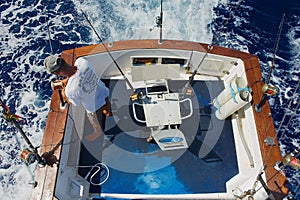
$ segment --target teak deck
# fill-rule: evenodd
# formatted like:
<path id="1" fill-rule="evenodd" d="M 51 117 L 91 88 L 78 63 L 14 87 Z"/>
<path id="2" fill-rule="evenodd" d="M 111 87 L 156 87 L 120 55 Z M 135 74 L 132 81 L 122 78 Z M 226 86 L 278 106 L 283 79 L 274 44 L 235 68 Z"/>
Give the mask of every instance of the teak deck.
<path id="1" fill-rule="evenodd" d="M 63 139 L 65 125 L 67 117 L 68 107 L 64 110 L 60 110 L 60 103 L 57 91 L 54 91 L 52 97 L 51 105 L 40 151 L 41 154 L 47 154 L 47 166 L 43 168 L 37 167 L 35 179 L 37 182 L 37 187 L 34 188 L 32 192 L 31 199 L 38 200 L 42 199 L 45 200 L 56 199 L 54 195 L 59 159 L 60 159 L 61 147 L 60 143 Z M 274 176 L 277 172 L 273 167 L 274 164 L 281 159 L 281 157 L 277 141 L 276 142 L 276 146 L 267 146 L 264 141 L 266 137 L 275 137 L 276 134 L 272 118 L 270 114 L 270 108 L 267 101 L 260 113 L 254 112 L 255 120 L 259 138 L 261 152 L 265 168 L 266 166 L 265 172 L 268 183 L 268 187 L 277 199 L 281 199 L 282 195 L 287 192 L 282 189 L 284 189 L 285 177 L 282 175 Z M 209 53 L 239 58 L 243 60 L 249 85 L 255 83 L 252 87 L 253 98 L 252 107 L 254 110 L 254 105 L 259 103 L 262 97 L 261 87 L 264 83 L 260 82 L 254 83 L 262 77 L 259 62 L 257 57 L 253 55 L 239 51 L 216 46 L 215 45 Z M 146 49 L 154 48 L 167 49 L 174 49 L 191 50 L 203 52 L 207 51 L 208 45 L 192 42 L 172 40 L 167 40 L 163 41 L 163 44 L 158 44 L 157 40 L 133 40 L 131 41 L 123 41 L 115 42 L 112 47 L 108 47 L 111 52 L 113 51 L 129 49 L 137 49 L 141 48 Z M 102 44 L 97 44 L 64 51 L 62 52 L 62 56 L 68 63 L 73 64 L 77 57 L 99 53 L 106 51 Z M 272 151 L 272 156 L 269 155 Z"/>

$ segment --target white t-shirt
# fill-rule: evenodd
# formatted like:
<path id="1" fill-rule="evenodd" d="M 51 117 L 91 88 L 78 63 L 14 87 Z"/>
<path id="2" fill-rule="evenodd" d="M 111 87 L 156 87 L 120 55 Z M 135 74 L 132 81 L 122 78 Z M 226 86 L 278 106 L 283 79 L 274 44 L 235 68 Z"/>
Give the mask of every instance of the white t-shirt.
<path id="1" fill-rule="evenodd" d="M 91 65 L 86 59 L 82 58 L 78 58 L 74 65 L 77 66 L 77 72 L 73 76 L 69 77 L 69 79 L 65 89 L 65 93 L 70 102 L 75 106 L 77 106 L 81 103 L 88 113 L 94 112 L 105 104 L 105 99 L 109 94 L 109 90 L 100 79 L 93 69 Z"/>

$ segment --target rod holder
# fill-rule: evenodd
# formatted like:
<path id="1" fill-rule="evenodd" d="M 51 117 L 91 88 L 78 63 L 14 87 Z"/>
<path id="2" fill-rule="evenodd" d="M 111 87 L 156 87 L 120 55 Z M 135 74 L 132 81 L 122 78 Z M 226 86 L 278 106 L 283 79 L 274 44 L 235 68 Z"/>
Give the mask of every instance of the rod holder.
<path id="1" fill-rule="evenodd" d="M 261 109 L 266 102 L 268 96 L 273 96 L 280 90 L 276 87 L 268 84 L 264 84 L 262 87 L 262 91 L 263 95 L 261 100 L 258 105 L 257 103 L 255 106 L 255 111 L 257 112 L 261 112 Z"/>

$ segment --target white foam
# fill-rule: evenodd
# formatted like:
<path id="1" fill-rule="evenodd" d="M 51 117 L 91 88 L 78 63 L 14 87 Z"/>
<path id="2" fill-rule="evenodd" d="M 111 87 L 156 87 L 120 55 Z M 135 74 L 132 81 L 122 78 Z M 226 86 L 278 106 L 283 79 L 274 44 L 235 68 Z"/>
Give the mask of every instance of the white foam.
<path id="1" fill-rule="evenodd" d="M 103 30 L 107 29 L 110 33 L 110 37 L 109 40 L 140 39 L 159 39 L 159 29 L 155 28 L 152 32 L 148 31 L 155 25 L 155 20 L 156 16 L 160 15 L 160 1 L 153 1 L 149 4 L 143 1 L 126 1 L 120 0 L 112 1 L 110 6 L 103 8 L 95 1 L 85 1 L 81 3 L 79 1 L 75 1 L 78 8 L 84 10 L 92 20 L 96 30 Z M 215 0 L 179 1 L 163 1 L 163 39 L 172 39 L 187 40 L 210 43 L 212 38 L 211 30 L 208 30 L 208 26 L 212 21 L 214 16 L 212 8 L 217 5 L 219 1 Z M 112 13 L 108 16 L 102 16 L 105 12 Z M 98 40 L 94 35 L 94 40 L 98 41 Z"/>

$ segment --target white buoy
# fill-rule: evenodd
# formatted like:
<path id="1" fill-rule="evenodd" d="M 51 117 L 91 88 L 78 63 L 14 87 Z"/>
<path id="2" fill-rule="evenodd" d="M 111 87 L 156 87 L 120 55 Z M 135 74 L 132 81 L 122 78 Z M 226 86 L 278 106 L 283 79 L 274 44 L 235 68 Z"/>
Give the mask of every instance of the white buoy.
<path id="1" fill-rule="evenodd" d="M 221 106 L 220 107 L 215 113 L 217 118 L 221 120 L 223 120 L 227 118 L 229 116 L 243 107 L 252 100 L 252 96 L 249 91 L 245 90 L 241 90 L 236 96 L 235 94 L 235 98 L 232 98 Z"/>
<path id="2" fill-rule="evenodd" d="M 240 77 L 236 77 L 218 96 L 213 100 L 213 104 L 216 108 L 220 109 L 219 108 L 232 98 L 232 96 L 237 94 L 241 91 L 240 90 L 247 88 L 247 84 L 245 83 L 244 79 Z"/>

